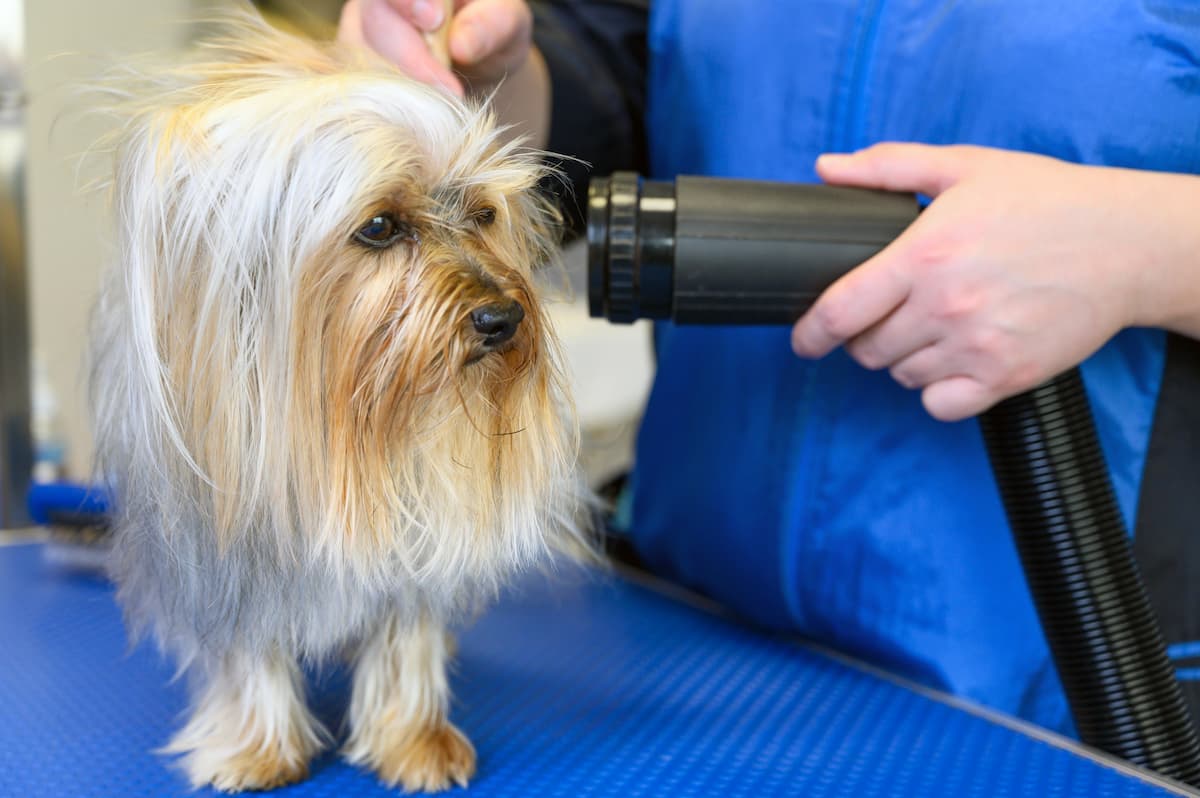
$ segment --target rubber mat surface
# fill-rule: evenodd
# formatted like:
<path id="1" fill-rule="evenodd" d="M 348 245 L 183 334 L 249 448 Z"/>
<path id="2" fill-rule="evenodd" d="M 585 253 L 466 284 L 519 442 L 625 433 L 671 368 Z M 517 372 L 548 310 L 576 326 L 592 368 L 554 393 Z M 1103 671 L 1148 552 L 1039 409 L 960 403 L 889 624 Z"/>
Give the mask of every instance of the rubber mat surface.
<path id="1" fill-rule="evenodd" d="M 532 578 L 461 635 L 453 717 L 478 748 L 480 769 L 469 796 L 722 796 L 1148 796 L 1174 793 L 804 649 L 769 639 L 620 579 L 565 577 L 549 582 Z M 129 651 L 109 584 L 45 561 L 40 545 L 0 547 L 0 796 L 195 796 L 165 758 L 152 754 L 176 725 L 185 700 L 182 684 L 169 684 L 172 671 L 149 644 Z M 311 780 L 273 793 L 282 796 L 381 796 L 398 794 L 330 754 L 315 763 Z M 331 673 L 313 687 L 318 713 L 336 729 L 346 692 L 344 674 Z"/>

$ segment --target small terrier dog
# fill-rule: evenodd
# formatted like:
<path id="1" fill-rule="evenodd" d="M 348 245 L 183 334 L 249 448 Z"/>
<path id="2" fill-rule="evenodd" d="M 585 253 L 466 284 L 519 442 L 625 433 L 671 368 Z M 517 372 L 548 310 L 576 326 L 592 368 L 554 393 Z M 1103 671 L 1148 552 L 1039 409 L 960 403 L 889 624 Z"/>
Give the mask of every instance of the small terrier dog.
<path id="1" fill-rule="evenodd" d="M 89 384 L 100 474 L 114 499 L 113 574 L 131 631 L 151 630 L 189 678 L 194 697 L 190 718 L 165 750 L 179 754 L 192 783 L 230 791 L 268 789 L 306 777 L 309 760 L 332 739 L 306 707 L 301 665 L 350 654 L 354 667 L 344 756 L 411 792 L 465 785 L 475 770 L 475 750 L 448 719 L 448 625 L 494 595 L 505 578 L 551 551 L 587 551 L 586 492 L 576 470 L 578 436 L 562 360 L 534 271 L 554 257 L 560 217 L 538 188 L 547 171 L 540 154 L 505 140 L 489 112 L 412 81 L 366 52 L 284 35 L 248 13 L 203 47 L 195 64 L 140 75 L 119 90 L 113 190 L 119 258 L 95 309 Z"/>

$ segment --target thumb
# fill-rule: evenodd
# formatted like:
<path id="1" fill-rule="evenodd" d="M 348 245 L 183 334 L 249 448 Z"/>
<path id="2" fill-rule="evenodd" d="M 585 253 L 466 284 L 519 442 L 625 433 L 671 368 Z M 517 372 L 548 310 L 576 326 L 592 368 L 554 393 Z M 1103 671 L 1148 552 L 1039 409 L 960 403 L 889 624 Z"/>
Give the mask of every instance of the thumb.
<path id="1" fill-rule="evenodd" d="M 442 87 L 461 98 L 463 91 L 461 81 L 435 58 L 426 42 L 424 33 L 416 28 L 406 17 L 402 16 L 388 0 L 358 0 L 355 10 L 362 38 L 366 44 L 409 76 L 425 83 Z M 352 26 L 355 21 L 351 12 L 344 9 L 343 24 Z M 343 40 L 352 40 L 349 35 L 343 35 Z"/>
<path id="2" fill-rule="evenodd" d="M 533 22 L 532 13 L 524 0 L 477 0 L 466 6 L 454 19 L 454 26 L 451 32 L 451 52 L 456 63 L 466 66 L 472 66 L 486 62 L 493 62 L 501 72 L 513 69 L 525 60 L 530 48 Z"/>
<path id="3" fill-rule="evenodd" d="M 935 197 L 962 179 L 968 170 L 970 160 L 964 147 L 951 146 L 947 147 L 904 143 L 884 143 L 850 154 L 823 154 L 816 162 L 817 171 L 822 180 L 831 184 L 896 191 L 913 192 Z"/>

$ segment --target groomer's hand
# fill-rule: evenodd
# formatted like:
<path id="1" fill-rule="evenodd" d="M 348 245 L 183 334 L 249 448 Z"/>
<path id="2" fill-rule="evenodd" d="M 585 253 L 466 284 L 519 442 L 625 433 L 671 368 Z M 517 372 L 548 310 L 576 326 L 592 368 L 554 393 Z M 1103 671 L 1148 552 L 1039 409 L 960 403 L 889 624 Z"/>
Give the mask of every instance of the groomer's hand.
<path id="1" fill-rule="evenodd" d="M 464 93 L 463 77 L 478 91 L 487 92 L 503 78 L 524 66 L 530 57 L 531 47 L 532 15 L 524 0 L 457 0 L 449 34 L 449 49 L 455 72 L 438 63 L 425 42 L 424 34 L 438 29 L 445 22 L 442 0 L 348 0 L 343 8 L 338 31 L 339 40 L 366 44 L 416 79 L 443 87 L 461 97 Z"/>
<path id="2" fill-rule="evenodd" d="M 924 193 L 935 201 L 892 245 L 830 287 L 793 330 L 793 348 L 802 357 L 819 358 L 842 344 L 853 358 L 869 369 L 887 369 L 899 384 L 920 390 L 928 413 L 947 422 L 978 414 L 1002 399 L 1028 389 L 1085 359 L 1125 326 L 1160 326 L 1200 335 L 1200 265 L 1200 179 L 1189 176 L 1081 166 L 1039 156 L 973 147 L 940 147 L 885 143 L 851 155 L 822 156 L 817 171 L 828 183 Z"/>

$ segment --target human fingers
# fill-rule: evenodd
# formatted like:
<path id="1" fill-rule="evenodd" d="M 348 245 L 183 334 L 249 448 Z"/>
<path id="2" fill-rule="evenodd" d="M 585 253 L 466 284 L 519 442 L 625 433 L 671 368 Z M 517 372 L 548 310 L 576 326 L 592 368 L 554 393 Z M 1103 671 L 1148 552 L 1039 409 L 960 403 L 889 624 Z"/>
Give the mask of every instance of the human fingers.
<path id="1" fill-rule="evenodd" d="M 938 340 L 939 334 L 936 324 L 926 316 L 913 308 L 911 302 L 904 302 L 895 310 L 880 321 L 846 343 L 845 348 L 848 354 L 862 366 L 871 370 L 890 368 L 914 354 L 927 348 Z"/>
<path id="2" fill-rule="evenodd" d="M 925 387 L 922 393 L 922 402 L 927 412 L 936 419 L 948 422 L 960 421 L 980 414 L 1005 397 L 997 394 L 980 381 L 968 376 L 955 376 L 937 381 Z"/>
<path id="3" fill-rule="evenodd" d="M 388 5 L 398 14 L 422 31 L 431 32 L 439 28 L 445 20 L 447 8 L 444 0 L 387 0 Z"/>
<path id="4" fill-rule="evenodd" d="M 532 40 L 532 13 L 524 0 L 474 0 L 464 5 L 453 21 L 450 33 L 450 54 L 455 62 L 490 79 L 499 79 L 506 72 L 523 63 L 529 52 Z"/>
<path id="5" fill-rule="evenodd" d="M 338 36 L 347 41 L 360 40 L 414 79 L 443 88 L 459 96 L 463 94 L 462 82 L 433 55 L 422 31 L 392 5 L 395 0 L 351 0 L 355 8 L 343 10 L 343 21 Z"/>
<path id="6" fill-rule="evenodd" d="M 903 235 L 884 250 L 845 275 L 828 288 L 793 327 L 792 346 L 797 355 L 812 359 L 823 357 L 834 349 L 861 334 L 882 321 L 905 301 L 911 289 L 911 282 L 904 273 L 895 267 L 904 244 Z"/>
<path id="7" fill-rule="evenodd" d="M 819 176 L 827 183 L 900 192 L 915 192 L 935 197 L 960 180 L 979 162 L 988 157 L 985 149 L 970 147 L 948 147 L 909 143 L 883 143 L 849 154 L 825 154 L 817 159 L 816 168 Z"/>

